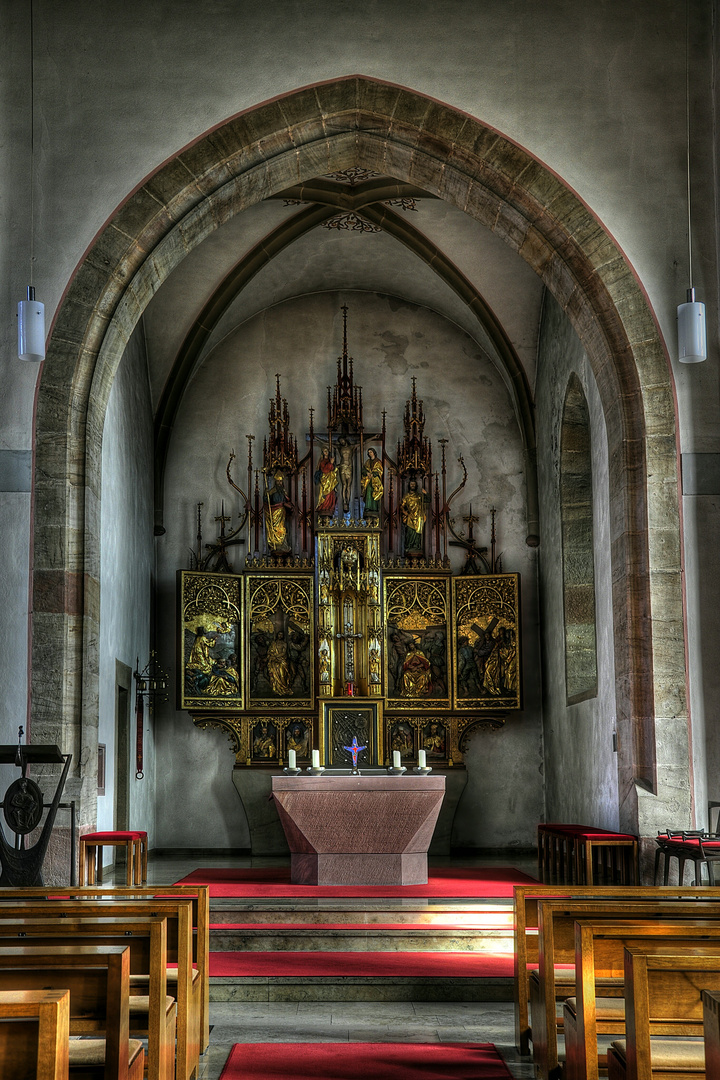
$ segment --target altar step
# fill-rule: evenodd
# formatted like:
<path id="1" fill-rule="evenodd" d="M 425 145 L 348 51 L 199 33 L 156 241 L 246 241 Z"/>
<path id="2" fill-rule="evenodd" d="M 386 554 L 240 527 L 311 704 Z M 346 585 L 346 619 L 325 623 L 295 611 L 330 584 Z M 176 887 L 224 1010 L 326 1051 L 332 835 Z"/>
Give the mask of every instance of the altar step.
<path id="1" fill-rule="evenodd" d="M 491 956 L 463 953 L 438 954 L 419 952 L 389 955 L 385 953 L 319 953 L 315 952 L 245 953 L 211 954 L 210 1000 L 243 1002 L 352 1001 L 510 1001 L 513 997 L 512 957 L 507 955 Z M 212 974 L 223 970 L 228 974 Z"/>
<path id="2" fill-rule="evenodd" d="M 450 952 L 513 953 L 512 928 L 507 926 L 471 928 L 461 924 L 444 926 L 437 923 L 307 923 L 212 925 L 210 931 L 210 949 L 217 952 L 239 951 L 303 952 L 307 951 L 372 952 L 381 951 L 400 952 Z"/>
<path id="3" fill-rule="evenodd" d="M 222 898 L 212 898 L 211 903 L 211 924 L 218 930 L 221 925 L 243 927 L 251 924 L 264 925 L 307 925 L 326 924 L 375 925 L 402 924 L 482 930 L 507 930 L 512 933 L 513 919 L 512 901 L 487 903 L 464 900 L 435 902 L 419 899 L 406 900 L 349 898 L 342 900 L 319 899 L 315 900 L 292 899 L 278 900 Z"/>

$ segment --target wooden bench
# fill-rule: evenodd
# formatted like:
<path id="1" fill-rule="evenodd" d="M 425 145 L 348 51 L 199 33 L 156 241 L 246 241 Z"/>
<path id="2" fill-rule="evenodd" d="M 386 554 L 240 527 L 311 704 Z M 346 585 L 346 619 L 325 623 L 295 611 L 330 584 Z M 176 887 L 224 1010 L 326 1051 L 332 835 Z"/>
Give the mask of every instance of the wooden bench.
<path id="1" fill-rule="evenodd" d="M 129 1038 L 130 951 L 127 946 L 88 946 L 65 945 L 49 947 L 0 947 L 0 990 L 68 989 L 70 995 L 69 1014 L 69 1035 L 96 1036 L 88 1039 L 69 1039 L 69 1057 L 71 1076 L 77 1068 L 87 1080 L 142 1080 L 145 1060 L 143 1042 Z"/>
<path id="2" fill-rule="evenodd" d="M 80 915 L 84 918 L 117 914 L 133 918 L 155 915 L 167 918 L 167 963 L 178 965 L 167 970 L 166 979 L 176 991 L 177 1011 L 177 1029 L 176 1072 L 177 1080 L 189 1080 L 199 1067 L 202 982 L 200 972 L 193 965 L 193 898 L 154 895 L 151 900 L 115 896 L 114 900 L 99 899 L 88 894 L 81 899 L 56 898 L 52 900 L 27 896 L 6 901 L 4 891 L 0 898 L 0 921 L 9 913 L 17 912 L 27 917 L 45 917 L 51 910 L 53 918 Z M 135 972 L 130 980 L 134 994 L 141 994 L 147 985 L 147 972 Z"/>
<path id="3" fill-rule="evenodd" d="M 21 1080 L 69 1080 L 69 990 L 45 990 L 37 991 L 14 990 L 0 992 L 0 1076 Z"/>
<path id="4" fill-rule="evenodd" d="M 638 883 L 637 855 L 638 843 L 636 836 L 578 824 L 563 824 L 543 823 L 538 826 L 538 875 L 544 883 L 577 884 L 593 885 L 598 878 L 612 877 L 611 884 L 634 885 Z"/>
<path id="5" fill-rule="evenodd" d="M 625 1032 L 625 998 L 605 999 L 596 997 L 596 980 L 597 976 L 624 978 L 624 949 L 629 948 L 658 949 L 701 946 L 713 941 L 720 943 L 720 925 L 714 920 L 658 922 L 649 919 L 646 923 L 596 923 L 581 921 L 575 922 L 576 994 L 564 1002 L 565 1080 L 598 1080 L 601 1065 L 607 1065 L 598 1051 L 598 1036 L 611 1034 L 616 1038 Z"/>
<path id="6" fill-rule="evenodd" d="M 109 900 L 143 899 L 148 902 L 160 897 L 191 898 L 193 906 L 193 962 L 200 977 L 200 1053 L 205 1053 L 209 1044 L 209 930 L 210 918 L 209 885 L 172 885 L 168 886 L 109 886 L 99 890 L 90 886 L 53 889 L 49 891 L 47 887 L 33 887 L 21 889 L 0 888 L 0 900 L 33 898 L 50 900 L 87 898 Z M 174 969 L 169 969 L 171 981 L 176 977 Z"/>
<path id="7" fill-rule="evenodd" d="M 542 900 L 539 905 L 538 930 L 539 963 L 537 972 L 532 972 L 530 978 L 530 1004 L 533 1059 L 538 1075 L 547 1080 L 559 1074 L 556 1003 L 575 994 L 575 921 L 582 918 L 597 921 L 618 921 L 618 905 L 613 901 L 565 900 Z M 714 918 L 720 913 L 720 901 L 696 900 L 685 902 L 681 900 L 628 900 L 623 903 L 619 918 L 626 922 L 648 919 L 659 920 Z M 598 979 L 605 997 L 622 996 L 622 978 Z M 557 977 L 556 965 L 569 965 L 569 980 Z"/>
<path id="8" fill-rule="evenodd" d="M 633 887 L 629 886 L 607 887 L 568 886 L 562 887 L 535 884 L 514 886 L 514 986 L 516 1047 L 521 1055 L 529 1054 L 530 1023 L 529 1018 L 529 979 L 530 965 L 538 963 L 538 902 L 544 898 L 579 897 L 625 900 L 653 897 L 669 899 L 691 899 L 695 897 L 707 899 L 709 891 L 705 888 L 657 887 Z"/>
<path id="9" fill-rule="evenodd" d="M 0 918 L 0 945 L 19 944 L 52 947 L 68 943 L 106 946 L 111 945 L 128 946 L 130 950 L 130 973 L 150 973 L 149 994 L 138 997 L 131 994 L 130 1011 L 130 1036 L 148 1039 L 147 1080 L 174 1080 L 175 1051 L 176 1001 L 166 993 L 167 947 L 167 922 L 165 918 L 147 916 L 143 919 L 117 918 L 28 918 L 8 913 L 6 918 Z"/>
<path id="10" fill-rule="evenodd" d="M 709 944 L 703 947 L 656 951 L 633 948 L 625 950 L 626 1039 L 614 1041 L 608 1052 L 608 1080 L 650 1080 L 654 1077 L 696 1078 L 705 1074 L 702 990 L 720 990 L 720 947 Z"/>
<path id="11" fill-rule="evenodd" d="M 701 996 L 703 1004 L 703 1027 L 705 1047 L 705 1066 L 706 1080 L 720 1080 L 720 993 L 703 990 Z"/>

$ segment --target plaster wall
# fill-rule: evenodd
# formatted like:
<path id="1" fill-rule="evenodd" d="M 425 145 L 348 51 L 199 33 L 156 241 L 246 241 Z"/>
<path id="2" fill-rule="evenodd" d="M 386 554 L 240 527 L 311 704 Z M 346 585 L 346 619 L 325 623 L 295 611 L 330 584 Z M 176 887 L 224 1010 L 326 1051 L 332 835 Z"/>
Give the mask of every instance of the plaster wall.
<path id="1" fill-rule="evenodd" d="M 575 821 L 612 829 L 619 829 L 617 766 L 613 745 L 615 689 L 609 514 L 608 459 L 605 423 L 594 378 L 577 336 L 554 300 L 546 293 L 539 340 L 537 397 L 539 506 L 542 542 L 539 550 L 540 616 L 543 657 L 543 711 L 546 820 L 553 821 Z M 566 702 L 562 551 L 560 500 L 560 439 L 565 393 L 572 372 L 578 376 L 586 398 L 590 420 L 593 496 L 593 523 L 598 681 L 597 696 L 570 706 Z"/>
<path id="2" fill-rule="evenodd" d="M 342 350 L 342 303 L 348 303 L 349 351 L 354 357 L 356 382 L 363 387 L 365 431 L 380 430 L 382 409 L 386 409 L 390 453 L 402 431 L 402 415 L 414 375 L 426 415 L 425 433 L 433 440 L 439 462 L 438 438 L 448 438 L 449 490 L 463 478 L 455 459 L 462 452 L 469 472 L 468 484 L 453 506 L 458 527 L 471 504 L 480 521 L 474 535 L 489 545 L 491 505 L 498 508 L 498 550 L 503 551 L 503 569 L 522 573 L 525 710 L 492 738 L 491 770 L 482 759 L 486 732 L 471 738 L 471 757 L 482 777 L 470 777 L 456 817 L 455 843 L 478 848 L 532 843 L 541 803 L 539 662 L 534 552 L 523 543 L 527 532 L 522 444 L 510 397 L 496 368 L 471 338 L 439 314 L 387 295 L 342 292 L 310 295 L 281 303 L 231 332 L 206 358 L 189 385 L 171 441 L 166 476 L 165 501 L 166 535 L 158 540 L 158 642 L 162 665 L 174 669 L 174 594 L 176 569 L 188 566 L 189 551 L 195 547 L 196 503 L 204 502 L 204 541 L 215 536 L 213 517 L 220 513 L 221 499 L 237 523 L 237 499 L 224 478 L 230 447 L 238 453 L 235 478 L 244 484 L 245 433 L 256 434 L 255 465 L 267 427 L 268 402 L 275 390 L 275 372 L 281 372 L 281 393 L 288 399 L 292 429 L 302 444 L 308 425 L 308 407 L 315 406 L 315 430 L 324 430 L 326 387 L 335 380 L 337 354 Z M 188 716 L 168 708 L 159 716 L 158 737 L 164 777 L 158 785 L 158 827 L 163 846 L 196 847 L 199 828 L 207 846 L 238 846 L 237 797 L 229 784 L 233 759 L 223 735 L 195 730 Z M 206 804 L 193 793 L 183 795 L 183 815 L 175 811 L 177 778 L 192 769 L 193 789 L 210 795 L 219 812 L 208 816 Z M 247 548 L 241 547 L 231 555 L 238 571 Z M 463 553 L 449 549 L 457 572 Z M 509 772 L 516 780 L 511 789 L 506 782 Z M 226 779 L 231 796 L 220 790 Z"/>
<path id="3" fill-rule="evenodd" d="M 97 798 L 97 828 L 108 831 L 117 826 L 115 815 L 115 784 L 117 767 L 127 771 L 129 790 L 129 827 L 147 830 L 154 845 L 154 792 L 155 760 L 152 716 L 145 710 L 144 780 L 135 780 L 135 693 L 132 679 L 129 694 L 130 732 L 127 761 L 116 763 L 116 661 L 134 671 L 139 658 L 141 670 L 149 659 L 151 594 L 153 575 L 153 434 L 148 378 L 142 328 L 140 323 L 124 354 L 111 391 L 103 432 L 102 469 L 98 742 L 106 745 L 106 794 Z M 105 853 L 112 858 L 112 848 Z"/>

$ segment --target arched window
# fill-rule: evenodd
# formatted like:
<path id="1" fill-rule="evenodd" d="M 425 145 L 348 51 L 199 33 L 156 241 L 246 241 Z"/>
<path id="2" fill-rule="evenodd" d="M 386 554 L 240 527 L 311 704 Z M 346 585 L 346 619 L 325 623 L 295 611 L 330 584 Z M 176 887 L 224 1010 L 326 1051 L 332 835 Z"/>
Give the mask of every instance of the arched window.
<path id="1" fill-rule="evenodd" d="M 588 405 L 579 379 L 573 373 L 569 382 L 564 405 L 560 446 L 560 490 L 564 603 L 565 659 L 567 705 L 573 704 L 597 695 L 597 670 L 593 525 L 593 501 L 590 428 Z"/>

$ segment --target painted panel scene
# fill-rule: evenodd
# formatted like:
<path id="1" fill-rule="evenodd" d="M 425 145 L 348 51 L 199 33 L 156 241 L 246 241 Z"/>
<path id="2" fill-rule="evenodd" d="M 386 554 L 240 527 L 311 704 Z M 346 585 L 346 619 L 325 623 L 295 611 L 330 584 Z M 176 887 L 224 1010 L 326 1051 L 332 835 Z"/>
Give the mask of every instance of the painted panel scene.
<path id="1" fill-rule="evenodd" d="M 520 708 L 521 698 L 518 611 L 519 578 L 516 574 L 457 580 L 454 584 L 456 592 L 456 700 L 458 708 Z"/>
<path id="2" fill-rule="evenodd" d="M 243 698 L 242 673 L 242 640 L 240 630 L 242 619 L 240 584 L 235 577 L 191 572 L 180 572 L 180 594 L 182 617 L 182 631 L 179 662 L 179 689 L 184 708 L 242 709 Z"/>
<path id="3" fill-rule="evenodd" d="M 311 598 L 309 582 L 293 580 L 261 580 L 248 583 L 249 635 L 248 649 L 249 665 L 249 700 L 253 705 L 278 703 L 283 700 L 299 702 L 310 700 L 313 685 L 310 610 Z"/>

